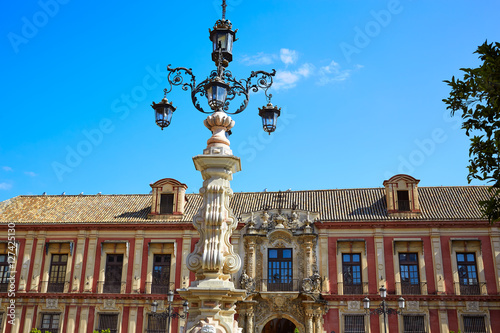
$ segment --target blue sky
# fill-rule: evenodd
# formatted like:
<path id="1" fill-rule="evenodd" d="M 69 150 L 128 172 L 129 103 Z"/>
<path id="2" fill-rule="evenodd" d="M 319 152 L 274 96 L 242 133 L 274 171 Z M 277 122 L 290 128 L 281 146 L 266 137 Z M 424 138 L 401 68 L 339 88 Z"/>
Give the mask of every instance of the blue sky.
<path id="1" fill-rule="evenodd" d="M 421 180 L 420 186 L 467 185 L 468 143 L 458 117 L 450 118 L 442 100 L 450 92 L 444 80 L 460 74 L 459 68 L 475 66 L 479 63 L 474 51 L 483 41 L 500 41 L 498 18 L 500 4 L 496 1 L 456 1 L 392 0 L 388 1 L 334 0 L 296 1 L 228 0 L 227 17 L 238 30 L 230 69 L 237 78 L 247 78 L 252 70 L 277 70 L 272 102 L 283 108 L 277 131 L 270 136 L 263 132 L 257 109 L 266 103 L 263 93 L 252 94 L 247 109 L 233 118 L 236 122 L 231 138 L 231 149 L 242 161 L 242 171 L 234 176 L 233 191 L 287 190 L 380 187 L 384 180 L 397 173 L 407 173 Z M 188 184 L 188 192 L 198 192 L 202 180 L 191 159 L 205 148 L 209 133 L 203 124 L 204 115 L 194 109 L 188 93 L 177 88 L 167 96 L 177 108 L 170 126 L 162 132 L 154 123 L 151 101 L 161 101 L 167 65 L 191 67 L 200 83 L 213 68 L 208 30 L 221 15 L 220 1 L 130 1 L 26 0 L 11 3 L 0 12 L 0 34 L 2 111 L 0 115 L 0 201 L 22 194 L 94 194 L 149 193 L 151 183 L 167 176 Z"/>

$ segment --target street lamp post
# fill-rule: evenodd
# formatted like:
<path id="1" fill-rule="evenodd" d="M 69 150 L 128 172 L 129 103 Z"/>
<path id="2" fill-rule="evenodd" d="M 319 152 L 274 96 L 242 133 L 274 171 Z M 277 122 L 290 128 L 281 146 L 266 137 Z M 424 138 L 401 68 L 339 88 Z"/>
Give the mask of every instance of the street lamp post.
<path id="1" fill-rule="evenodd" d="M 235 123 L 228 114 L 237 114 L 245 110 L 248 104 L 250 93 L 263 90 L 268 103 L 259 109 L 263 130 L 269 134 L 275 131 L 277 122 L 281 109 L 271 103 L 272 95 L 267 93 L 272 84 L 276 71 L 251 71 L 249 78 L 237 80 L 227 68 L 233 57 L 233 43 L 236 39 L 237 29 L 233 31 L 231 22 L 225 18 L 226 1 L 222 0 L 222 19 L 218 20 L 208 34 L 212 44 L 211 58 L 217 66 L 204 81 L 197 83 L 191 69 L 183 67 L 172 68 L 168 64 L 168 87 L 164 89 L 164 98 L 158 103 L 153 102 L 152 107 L 155 113 L 155 122 L 162 130 L 170 125 L 176 107 L 166 98 L 175 85 L 185 91 L 190 91 L 193 105 L 200 112 L 209 114 L 204 124 L 212 133 L 202 154 L 192 158 L 197 170 L 202 173 L 203 185 L 199 192 L 204 201 L 193 219 L 193 225 L 199 234 L 199 241 L 195 244 L 194 249 L 186 258 L 186 267 L 195 273 L 196 280 L 191 282 L 189 288 L 179 289 L 178 293 L 190 303 L 189 315 L 186 325 L 186 332 L 191 333 L 206 332 L 239 333 L 238 323 L 234 319 L 236 302 L 243 299 L 246 294 L 245 290 L 236 289 L 230 276 L 240 271 L 241 259 L 231 243 L 231 235 L 239 224 L 230 207 L 229 201 L 233 194 L 230 185 L 233 175 L 241 170 L 241 160 L 232 154 L 228 138 Z M 235 109 L 230 109 L 230 103 L 236 99 L 242 103 Z M 204 95 L 207 99 L 208 107 L 202 107 L 199 100 Z"/>
<path id="2" fill-rule="evenodd" d="M 183 314 L 173 311 L 172 306 L 174 294 L 170 289 L 167 294 L 167 298 L 168 306 L 167 311 L 162 313 L 157 313 L 158 303 L 156 300 L 152 302 L 151 307 L 153 317 L 159 319 L 167 319 L 167 327 L 168 333 L 170 333 L 170 329 L 171 319 L 178 318 L 185 319 L 187 316 L 189 308 L 187 300 L 183 304 Z"/>
<path id="3" fill-rule="evenodd" d="M 383 315 L 384 327 L 384 333 L 387 333 L 387 315 L 398 315 L 402 314 L 402 311 L 405 307 L 405 299 L 399 296 L 398 303 L 399 310 L 391 309 L 393 308 L 388 308 L 386 303 L 387 291 L 383 285 L 379 290 L 382 301 L 379 306 L 380 307 L 370 310 L 370 301 L 368 297 L 363 298 L 363 308 L 367 311 L 367 315 Z"/>

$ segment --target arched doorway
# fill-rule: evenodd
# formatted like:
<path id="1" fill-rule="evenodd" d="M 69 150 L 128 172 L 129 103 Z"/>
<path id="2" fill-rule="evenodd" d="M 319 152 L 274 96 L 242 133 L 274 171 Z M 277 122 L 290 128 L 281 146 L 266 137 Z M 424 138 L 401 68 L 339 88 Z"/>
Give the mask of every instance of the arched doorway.
<path id="1" fill-rule="evenodd" d="M 294 323 L 287 319 L 281 318 L 282 319 L 275 318 L 277 319 L 270 320 L 264 327 L 262 331 L 262 333 L 294 333 L 296 327 Z"/>

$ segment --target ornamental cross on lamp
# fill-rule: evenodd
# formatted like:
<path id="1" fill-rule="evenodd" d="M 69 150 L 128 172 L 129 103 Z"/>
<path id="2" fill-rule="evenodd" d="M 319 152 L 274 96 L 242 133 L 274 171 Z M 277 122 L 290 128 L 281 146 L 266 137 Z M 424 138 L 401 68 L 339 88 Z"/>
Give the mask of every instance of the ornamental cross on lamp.
<path id="1" fill-rule="evenodd" d="M 231 134 L 230 129 L 234 126 L 234 122 L 225 114 L 237 114 L 245 110 L 248 104 L 250 91 L 257 92 L 263 88 L 268 104 L 259 109 L 259 116 L 262 117 L 263 129 L 270 134 L 276 129 L 276 125 L 281 109 L 271 103 L 272 94 L 268 94 L 268 90 L 271 86 L 276 72 L 273 68 L 272 72 L 259 71 L 252 71 L 248 78 L 237 80 L 226 68 L 232 60 L 232 48 L 237 30 L 233 31 L 231 22 L 225 18 L 226 1 L 223 0 L 222 9 L 222 18 L 215 23 L 213 30 L 209 30 L 209 37 L 213 44 L 212 58 L 217 68 L 211 72 L 208 78 L 197 84 L 191 68 L 180 67 L 172 68 L 167 65 L 169 87 L 164 89 L 164 97 L 160 103 L 153 102 L 152 106 L 155 111 L 156 124 L 162 129 L 170 125 L 173 113 L 177 109 L 166 98 L 167 94 L 172 90 L 173 86 L 180 86 L 185 91 L 191 90 L 191 98 L 194 106 L 199 112 L 217 115 L 219 119 L 229 119 L 229 123 L 211 137 L 224 145 L 229 143 L 226 137 Z M 237 96 L 243 96 L 243 103 L 235 110 L 229 113 L 229 103 Z M 198 100 L 198 96 L 206 96 L 210 110 L 203 109 Z M 214 133 L 212 126 L 207 118 L 204 124 Z"/>

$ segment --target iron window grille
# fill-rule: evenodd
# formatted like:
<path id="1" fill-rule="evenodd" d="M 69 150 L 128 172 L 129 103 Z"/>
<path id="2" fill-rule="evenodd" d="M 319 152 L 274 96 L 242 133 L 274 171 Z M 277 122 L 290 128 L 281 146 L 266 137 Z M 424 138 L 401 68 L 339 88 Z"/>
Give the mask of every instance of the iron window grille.
<path id="1" fill-rule="evenodd" d="M 421 294 L 420 282 L 419 278 L 418 259 L 418 253 L 400 253 L 399 256 L 400 271 L 401 277 L 401 294 Z"/>
<path id="2" fill-rule="evenodd" d="M 424 315 L 404 315 L 403 318 L 403 324 L 404 328 L 403 333 L 426 333 L 425 324 L 425 320 Z"/>
<path id="3" fill-rule="evenodd" d="M 9 283 L 10 271 L 8 260 L 8 256 L 7 254 L 3 254 L 1 255 L 0 256 L 0 292 L 7 292 Z"/>
<path id="4" fill-rule="evenodd" d="M 478 281 L 476 263 L 475 253 L 457 253 L 457 261 L 458 271 L 460 290 L 460 295 L 480 295 L 480 286 Z"/>
<path id="5" fill-rule="evenodd" d="M 347 333 L 365 333 L 365 316 L 363 315 L 344 315 L 344 332 Z"/>
<path id="6" fill-rule="evenodd" d="M 167 328 L 167 318 L 161 318 L 148 314 L 148 324 L 147 328 L 146 333 L 165 333 Z"/>
<path id="7" fill-rule="evenodd" d="M 42 320 L 40 329 L 42 332 L 57 333 L 59 332 L 60 314 L 56 314 L 44 313 L 46 314 L 42 314 Z"/>
<path id="8" fill-rule="evenodd" d="M 464 333 L 486 333 L 485 317 L 483 316 L 463 316 L 463 321 Z"/>
<path id="9" fill-rule="evenodd" d="M 98 331 L 109 329 L 111 333 L 117 333 L 118 329 L 117 330 L 118 320 L 118 314 L 99 314 L 99 322 Z"/>
<path id="10" fill-rule="evenodd" d="M 357 253 L 343 253 L 342 256 L 343 283 L 343 294 L 363 294 L 363 288 L 361 276 L 361 254 Z"/>
<path id="11" fill-rule="evenodd" d="M 47 292 L 64 292 L 67 265 L 68 255 L 66 254 L 52 254 L 50 269 L 49 274 L 49 279 L 47 288 Z"/>
<path id="12" fill-rule="evenodd" d="M 153 273 L 152 282 L 151 293 L 158 294 L 165 294 L 169 291 L 170 287 L 170 276 L 171 258 L 171 254 L 158 254 L 153 256 Z"/>
<path id="13" fill-rule="evenodd" d="M 293 263 L 292 256 L 292 249 L 288 248 L 279 248 L 275 249 L 268 249 L 268 291 L 293 291 L 293 272 L 292 267 Z"/>
<path id="14" fill-rule="evenodd" d="M 105 279 L 103 289 L 103 293 L 120 293 L 122 284 L 121 280 L 122 276 L 123 260 L 123 254 L 108 254 L 106 260 L 106 264 Z"/>

